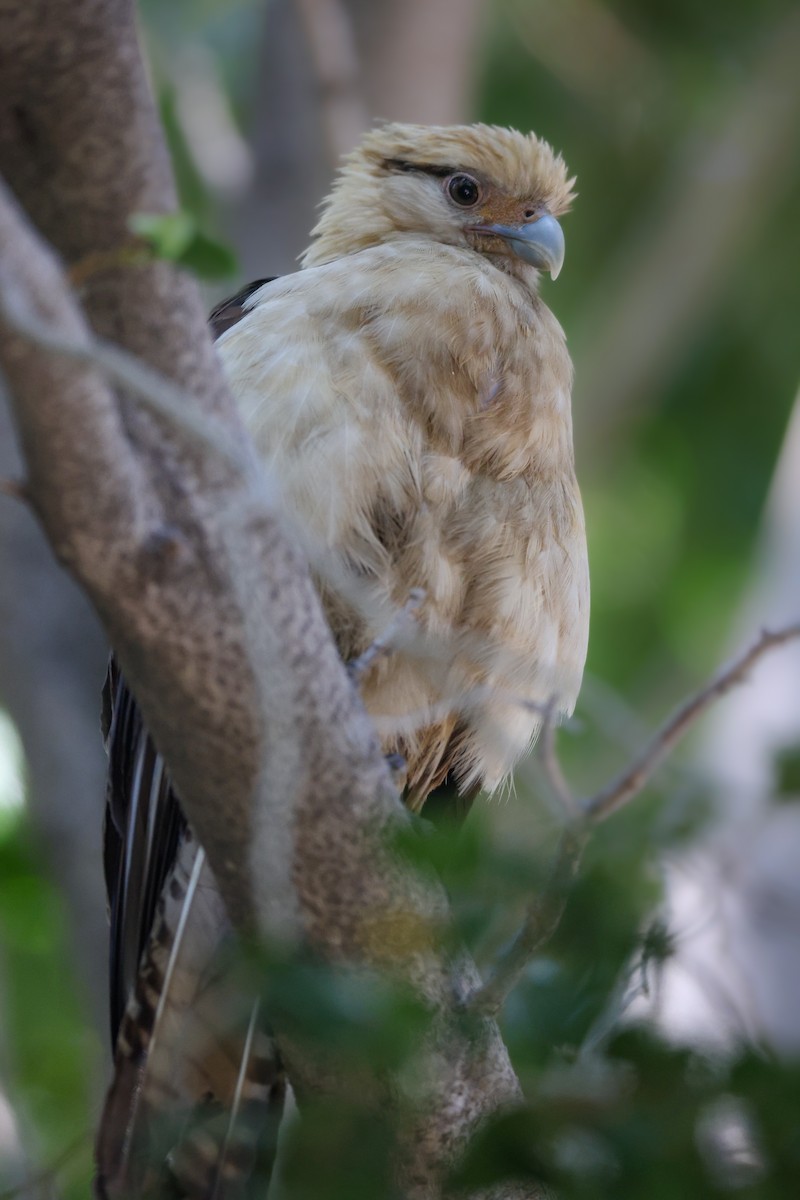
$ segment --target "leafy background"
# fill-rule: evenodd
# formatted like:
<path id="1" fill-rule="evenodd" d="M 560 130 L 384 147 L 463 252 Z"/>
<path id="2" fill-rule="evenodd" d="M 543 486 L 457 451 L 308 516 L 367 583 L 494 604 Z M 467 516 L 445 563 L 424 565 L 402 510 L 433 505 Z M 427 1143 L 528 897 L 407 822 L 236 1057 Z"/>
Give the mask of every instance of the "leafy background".
<path id="1" fill-rule="evenodd" d="M 570 0 L 559 5 L 492 0 L 479 6 L 471 61 L 464 63 L 470 118 L 534 129 L 561 149 L 578 178 L 579 200 L 565 223 L 568 251 L 566 270 L 545 295 L 568 332 L 576 364 L 576 443 L 590 538 L 593 591 L 592 634 L 586 686 L 576 719 L 560 738 L 567 771 L 579 793 L 598 787 L 672 703 L 704 679 L 741 629 L 740 606 L 757 581 L 762 515 L 798 384 L 800 287 L 798 22 L 795 5 L 780 0 L 658 4 L 651 0 Z M 652 789 L 597 834 L 561 925 L 508 1005 L 503 1027 L 529 1098 L 526 1110 L 497 1122 L 476 1144 L 461 1182 L 487 1183 L 505 1175 L 539 1173 L 555 1182 L 564 1197 L 665 1198 L 726 1195 L 781 1200 L 796 1193 L 800 1169 L 800 1066 L 758 1023 L 722 1045 L 682 1044 L 645 1017 L 656 1010 L 662 970 L 676 948 L 665 896 L 665 871 L 705 829 L 720 800 L 702 760 L 702 729 Z M 25 805 L 23 755 L 12 725 L 0 727 L 5 766 L 0 785 L 0 1183 L 14 1194 L 85 1196 L 90 1171 L 91 1139 L 108 1067 L 106 1038 L 73 945 L 81 940 L 52 876 L 53 851 Z M 280 159 L 267 162 L 267 193 L 258 130 L 287 120 L 279 98 L 265 96 L 265 44 L 283 37 L 279 5 L 248 0 L 146 1 L 141 18 L 187 214 L 179 232 L 197 253 L 191 265 L 208 275 L 229 269 L 215 242 L 238 247 L 240 272 L 209 286 L 209 302 L 248 278 L 287 269 L 302 245 L 246 213 L 260 186 L 270 202 L 299 184 Z M 515 928 L 526 898 L 545 876 L 558 821 L 534 766 L 520 772 L 515 799 L 481 808 L 456 847 L 433 842 L 428 851 L 447 878 L 461 934 L 486 963 Z M 380 1118 L 354 1101 L 353 1110 L 319 1114 L 289 1134 L 282 1191 L 292 1197 L 391 1195 Z M 402 997 L 371 996 L 288 971 L 284 1003 L 315 995 L 314 1034 L 412 1064 L 417 1020 Z M 200 95 L 221 115 L 221 168 L 204 160 L 189 114 Z M 303 177 L 304 229 L 329 171 L 313 139 L 299 157 L 314 158 L 313 183 Z M 797 744 L 785 746 L 782 800 L 797 800 Z"/>

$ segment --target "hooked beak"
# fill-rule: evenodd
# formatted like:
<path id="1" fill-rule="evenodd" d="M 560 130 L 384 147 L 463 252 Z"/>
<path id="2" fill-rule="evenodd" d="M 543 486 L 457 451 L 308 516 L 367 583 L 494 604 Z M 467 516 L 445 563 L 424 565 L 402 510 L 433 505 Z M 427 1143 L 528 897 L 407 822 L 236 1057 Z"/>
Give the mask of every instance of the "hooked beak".
<path id="1" fill-rule="evenodd" d="M 496 224 L 473 226 L 473 232 L 503 237 L 509 243 L 514 253 L 538 269 L 549 271 L 552 278 L 556 279 L 561 270 L 565 254 L 565 241 L 562 229 L 558 221 L 547 213 L 534 221 L 516 226 L 507 226 Z"/>

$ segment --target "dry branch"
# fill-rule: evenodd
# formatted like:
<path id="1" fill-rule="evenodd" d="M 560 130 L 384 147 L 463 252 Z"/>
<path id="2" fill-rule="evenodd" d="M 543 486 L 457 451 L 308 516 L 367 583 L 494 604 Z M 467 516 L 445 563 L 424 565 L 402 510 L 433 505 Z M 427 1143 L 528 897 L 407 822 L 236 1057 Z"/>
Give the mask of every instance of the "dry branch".
<path id="1" fill-rule="evenodd" d="M 536 954 L 555 932 L 561 920 L 567 901 L 569 888 L 577 873 L 588 836 L 587 827 L 574 823 L 563 830 L 550 874 L 541 891 L 530 902 L 522 925 L 507 949 L 499 957 L 488 979 L 467 1001 L 467 1008 L 490 1017 L 500 1012 L 508 996 L 522 977 Z"/>
<path id="2" fill-rule="evenodd" d="M 413 588 L 404 606 L 400 609 L 382 634 L 377 637 L 358 658 L 347 665 L 352 679 L 356 682 L 360 681 L 371 667 L 378 659 L 391 656 L 399 642 L 408 631 L 410 626 L 414 622 L 416 613 L 425 598 L 425 591 L 420 588 Z"/>
<path id="3" fill-rule="evenodd" d="M 662 762 L 693 724 L 719 699 L 744 680 L 751 669 L 768 651 L 800 637 L 800 621 L 776 631 L 763 630 L 758 639 L 732 662 L 721 669 L 707 685 L 684 701 L 657 732 L 639 756 L 614 780 L 581 804 L 582 811 L 590 821 L 597 822 L 606 819 L 639 794 Z"/>
<path id="4" fill-rule="evenodd" d="M 583 852 L 593 826 L 619 810 L 639 795 L 660 765 L 682 737 L 714 703 L 743 681 L 754 665 L 770 650 L 800 637 L 800 621 L 775 631 L 764 630 L 755 642 L 715 675 L 709 683 L 686 699 L 656 733 L 638 757 L 604 788 L 585 800 L 579 801 L 570 790 L 556 754 L 552 716 L 546 716 L 543 724 L 540 754 L 544 774 L 553 795 L 561 802 L 565 823 L 549 878 L 541 891 L 529 904 L 523 923 L 508 948 L 497 961 L 489 979 L 468 998 L 467 1007 L 486 1015 L 497 1015 L 536 954 L 557 929 L 566 903 L 569 886 L 579 868 Z"/>

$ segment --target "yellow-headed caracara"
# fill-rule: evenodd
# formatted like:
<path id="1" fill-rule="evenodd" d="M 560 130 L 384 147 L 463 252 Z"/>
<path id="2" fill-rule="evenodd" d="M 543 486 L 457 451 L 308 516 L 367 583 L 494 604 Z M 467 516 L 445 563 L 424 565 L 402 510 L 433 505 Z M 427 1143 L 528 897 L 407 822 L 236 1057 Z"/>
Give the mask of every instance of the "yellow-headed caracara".
<path id="1" fill-rule="evenodd" d="M 570 398 L 572 370 L 561 327 L 538 295 L 539 273 L 559 274 L 565 252 L 559 217 L 570 207 L 571 185 L 563 160 L 535 136 L 490 126 L 436 128 L 388 124 L 372 131 L 344 163 L 296 274 L 253 286 L 213 314 L 221 359 L 254 440 L 292 518 L 354 587 L 337 589 L 336 571 L 316 570 L 320 592 L 342 658 L 352 662 L 381 634 L 386 615 L 403 606 L 414 588 L 424 592 L 417 616 L 432 652 L 402 651 L 377 659 L 360 682 L 365 705 L 378 722 L 386 751 L 403 755 L 407 773 L 406 800 L 417 810 L 437 788 L 463 809 L 478 789 L 496 790 L 536 734 L 538 704 L 571 713 L 580 685 L 587 644 L 589 599 L 583 514 L 574 471 Z M 280 1100 L 280 1075 L 255 1018 L 235 1038 L 227 1032 L 194 1049 L 189 1067 L 176 1065 L 191 1036 L 179 1031 L 199 1004 L 199 978 L 225 932 L 219 900 L 197 903 L 196 847 L 129 695 L 113 668 L 107 693 L 111 766 L 106 843 L 112 919 L 112 1019 L 117 1041 L 116 1070 L 98 1145 L 100 1195 L 147 1194 L 168 1163 L 178 1195 L 218 1199 L 249 1167 L 248 1134 Z M 212 1123 L 189 1122 L 160 1161 L 146 1163 L 154 1121 L 171 1106 L 183 1121 L 202 1108 Z"/>

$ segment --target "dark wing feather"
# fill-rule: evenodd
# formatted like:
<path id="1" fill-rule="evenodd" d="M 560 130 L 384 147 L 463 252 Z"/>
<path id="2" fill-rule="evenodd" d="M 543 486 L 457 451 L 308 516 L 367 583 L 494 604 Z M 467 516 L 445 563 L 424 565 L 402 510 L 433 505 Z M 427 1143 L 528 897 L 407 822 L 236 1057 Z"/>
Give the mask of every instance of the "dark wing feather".
<path id="1" fill-rule="evenodd" d="M 247 313 L 246 302 L 259 290 L 267 284 L 274 281 L 275 277 L 267 277 L 250 283 L 234 296 L 222 302 L 213 309 L 209 318 L 209 324 L 215 340 L 240 320 Z"/>
<path id="2" fill-rule="evenodd" d="M 137 977 L 142 954 L 153 931 L 156 908 L 166 880 L 174 864 L 180 839 L 188 825 L 153 744 L 142 721 L 140 712 L 115 660 L 112 656 L 103 693 L 106 747 L 108 756 L 107 801 L 104 835 L 104 866 L 110 918 L 110 951 L 109 974 L 111 1034 L 114 1045 L 123 1015 Z"/>

